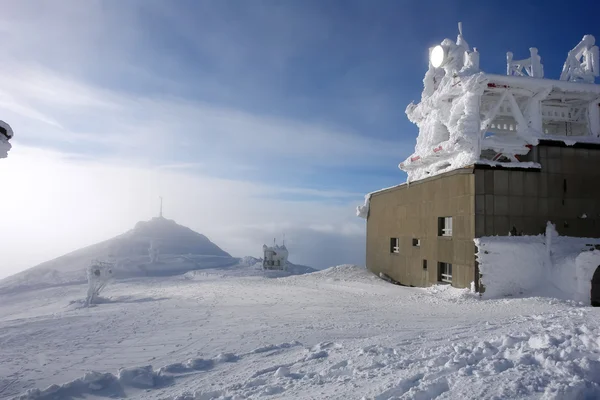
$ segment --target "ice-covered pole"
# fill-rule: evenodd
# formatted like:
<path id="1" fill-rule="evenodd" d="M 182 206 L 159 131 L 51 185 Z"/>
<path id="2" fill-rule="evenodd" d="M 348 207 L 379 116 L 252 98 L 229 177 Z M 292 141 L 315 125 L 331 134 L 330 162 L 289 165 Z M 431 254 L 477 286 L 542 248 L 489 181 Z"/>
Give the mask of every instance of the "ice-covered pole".
<path id="1" fill-rule="evenodd" d="M 0 121 L 0 158 L 5 158 L 8 156 L 8 152 L 12 147 L 9 141 L 14 137 L 13 131 L 9 124 L 1 120 Z"/>

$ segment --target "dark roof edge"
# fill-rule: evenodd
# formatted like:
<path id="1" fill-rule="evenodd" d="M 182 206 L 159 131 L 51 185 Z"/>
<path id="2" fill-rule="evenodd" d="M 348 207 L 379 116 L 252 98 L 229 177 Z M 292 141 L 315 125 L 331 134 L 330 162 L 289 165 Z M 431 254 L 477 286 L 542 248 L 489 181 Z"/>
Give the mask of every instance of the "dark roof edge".
<path id="1" fill-rule="evenodd" d="M 479 170 L 495 170 L 493 169 L 508 171 L 515 171 L 536 172 L 540 172 L 542 168 L 538 167 L 521 167 L 514 165 L 509 167 L 500 165 L 478 164 L 474 164 L 474 169 Z"/>
<path id="2" fill-rule="evenodd" d="M 569 147 L 573 148 L 594 149 L 600 149 L 600 143 L 577 142 L 571 145 L 566 144 L 563 140 L 556 140 L 540 139 L 538 145 L 541 145 L 551 147 Z M 564 139 L 568 141 L 568 136 Z"/>

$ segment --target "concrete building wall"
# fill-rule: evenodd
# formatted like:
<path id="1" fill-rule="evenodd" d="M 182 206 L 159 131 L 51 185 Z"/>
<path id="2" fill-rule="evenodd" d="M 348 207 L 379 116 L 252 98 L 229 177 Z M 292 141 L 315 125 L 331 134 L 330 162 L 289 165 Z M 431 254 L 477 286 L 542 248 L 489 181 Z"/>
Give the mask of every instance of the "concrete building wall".
<path id="1" fill-rule="evenodd" d="M 528 170 L 482 169 L 478 167 L 475 171 L 475 236 L 507 235 L 514 226 L 518 232 L 529 235 L 536 235 L 544 232 L 547 220 L 552 221 L 561 235 L 600 238 L 600 147 L 593 148 L 592 146 L 572 147 L 561 145 L 561 141 L 538 145 L 529 155 L 529 160 L 541 163 L 541 170 Z"/>
<path id="2" fill-rule="evenodd" d="M 371 198 L 369 215 L 367 221 L 367 268 L 377 274 L 382 272 L 404 285 L 427 286 L 438 282 L 438 262 L 451 263 L 453 270 L 452 285 L 458 287 L 468 287 L 475 277 L 475 250 L 473 240 L 475 233 L 475 177 L 473 167 L 454 171 L 375 194 Z M 438 217 L 453 216 L 453 237 L 438 237 Z M 390 238 L 398 238 L 400 242 L 400 253 L 390 252 Z M 413 239 L 420 239 L 420 247 L 413 246 Z M 427 260 L 427 269 L 423 270 L 423 260 Z"/>

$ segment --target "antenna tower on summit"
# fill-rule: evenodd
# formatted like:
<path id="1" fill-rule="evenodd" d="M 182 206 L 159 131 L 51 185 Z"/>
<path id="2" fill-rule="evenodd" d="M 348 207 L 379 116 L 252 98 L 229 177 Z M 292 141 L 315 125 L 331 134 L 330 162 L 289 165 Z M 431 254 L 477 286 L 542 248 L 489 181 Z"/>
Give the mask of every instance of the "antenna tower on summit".
<path id="1" fill-rule="evenodd" d="M 159 218 L 163 218 L 163 200 L 162 196 L 159 196 L 160 200 L 160 205 Z"/>

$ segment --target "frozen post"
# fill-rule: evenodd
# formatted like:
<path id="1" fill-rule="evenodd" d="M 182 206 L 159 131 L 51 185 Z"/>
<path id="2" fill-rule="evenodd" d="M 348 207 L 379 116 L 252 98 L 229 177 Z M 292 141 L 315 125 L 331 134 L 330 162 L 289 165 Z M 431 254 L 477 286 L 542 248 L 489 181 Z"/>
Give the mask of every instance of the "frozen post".
<path id="1" fill-rule="evenodd" d="M 594 83 L 595 78 L 600 75 L 599 54 L 598 48 L 595 44 L 595 38 L 591 35 L 585 35 L 577 46 L 570 51 L 564 64 L 560 79 L 563 81 Z"/>
<path id="2" fill-rule="evenodd" d="M 541 58 L 538 53 L 538 48 L 533 47 L 529 49 L 530 51 L 530 58 L 519 60 L 514 60 L 512 52 L 507 52 L 507 75 L 512 76 L 527 76 L 537 78 L 543 78 L 544 76 L 543 66 L 541 62 Z"/>
<path id="3" fill-rule="evenodd" d="M 100 293 L 113 277 L 113 265 L 112 263 L 94 260 L 87 269 L 88 291 L 86 302 L 88 306 L 96 302 Z"/>
<path id="4" fill-rule="evenodd" d="M 13 131 L 9 124 L 1 120 L 0 121 L 0 158 L 6 158 L 11 147 L 10 140 L 14 137 Z"/>

